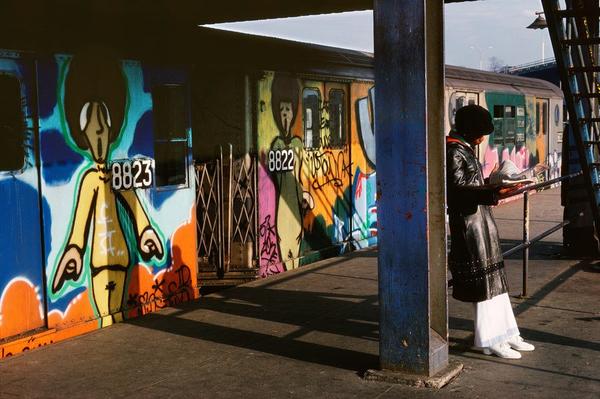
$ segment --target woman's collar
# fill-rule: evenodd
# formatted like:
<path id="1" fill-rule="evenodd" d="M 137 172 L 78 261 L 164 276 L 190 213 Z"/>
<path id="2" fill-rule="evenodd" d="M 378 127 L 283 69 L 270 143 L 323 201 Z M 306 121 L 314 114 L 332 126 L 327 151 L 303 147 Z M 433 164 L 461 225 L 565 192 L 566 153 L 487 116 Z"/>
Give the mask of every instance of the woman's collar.
<path id="1" fill-rule="evenodd" d="M 447 141 L 452 142 L 456 142 L 461 144 L 473 151 L 473 147 L 470 143 L 466 141 L 466 139 L 455 131 L 451 131 L 447 139 Z"/>

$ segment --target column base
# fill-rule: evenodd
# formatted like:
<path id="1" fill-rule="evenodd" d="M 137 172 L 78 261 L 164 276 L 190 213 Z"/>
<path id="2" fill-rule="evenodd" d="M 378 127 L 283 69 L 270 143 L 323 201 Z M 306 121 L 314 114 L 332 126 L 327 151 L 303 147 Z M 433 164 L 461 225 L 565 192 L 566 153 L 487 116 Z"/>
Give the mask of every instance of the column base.
<path id="1" fill-rule="evenodd" d="M 422 375 L 412 374 L 397 371 L 387 370 L 375 370 L 371 369 L 366 371 L 363 377 L 365 380 L 401 384 L 415 387 L 440 389 L 456 377 L 463 370 L 463 364 L 457 361 L 450 361 L 447 367 L 443 369 L 435 375 L 430 377 Z"/>

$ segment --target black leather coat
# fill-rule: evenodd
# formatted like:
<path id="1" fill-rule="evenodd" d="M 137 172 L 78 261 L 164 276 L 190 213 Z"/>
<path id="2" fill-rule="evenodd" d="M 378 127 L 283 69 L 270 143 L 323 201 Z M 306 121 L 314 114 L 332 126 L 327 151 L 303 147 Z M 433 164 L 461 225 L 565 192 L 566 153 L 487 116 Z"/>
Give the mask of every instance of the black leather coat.
<path id="1" fill-rule="evenodd" d="M 449 138 L 446 145 L 447 157 L 447 187 L 448 209 L 451 237 L 451 248 L 449 258 L 449 266 L 453 280 L 453 297 L 459 300 L 469 302 L 479 302 L 507 292 L 508 288 L 496 224 L 489 206 L 497 204 L 498 198 L 496 190 L 489 186 L 485 186 L 481 166 L 470 146 L 458 140 Z"/>

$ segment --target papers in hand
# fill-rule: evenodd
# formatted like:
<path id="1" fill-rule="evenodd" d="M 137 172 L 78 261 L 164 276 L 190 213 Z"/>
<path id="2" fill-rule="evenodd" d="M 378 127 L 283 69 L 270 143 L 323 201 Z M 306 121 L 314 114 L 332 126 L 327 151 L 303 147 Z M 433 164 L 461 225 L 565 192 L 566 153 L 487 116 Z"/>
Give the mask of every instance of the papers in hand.
<path id="1" fill-rule="evenodd" d="M 525 170 L 521 172 L 511 160 L 504 160 L 498 169 L 492 172 L 489 177 L 489 184 L 509 185 L 510 186 L 520 184 L 527 184 L 536 182 L 536 178 L 538 174 L 548 169 L 549 169 L 546 165 L 540 164 Z"/>

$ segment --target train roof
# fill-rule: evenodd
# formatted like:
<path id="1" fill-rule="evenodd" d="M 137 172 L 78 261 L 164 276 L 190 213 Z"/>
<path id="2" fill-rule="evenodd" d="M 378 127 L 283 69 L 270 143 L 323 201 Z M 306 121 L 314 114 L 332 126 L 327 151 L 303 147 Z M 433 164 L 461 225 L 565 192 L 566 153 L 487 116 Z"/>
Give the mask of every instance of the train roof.
<path id="1" fill-rule="evenodd" d="M 529 95 L 552 97 L 564 97 L 560 88 L 553 84 L 544 80 L 507 74 L 484 71 L 468 68 L 447 65 L 445 70 L 446 72 L 446 85 L 458 89 L 487 90 Z"/>
<path id="2" fill-rule="evenodd" d="M 263 70 L 274 70 L 308 74 L 328 75 L 337 76 L 343 78 L 373 79 L 373 57 L 370 53 L 296 41 L 248 34 L 207 28 L 199 28 L 198 35 L 198 42 L 202 43 L 202 57 L 208 55 L 207 63 L 219 67 L 225 65 L 235 68 Z"/>
<path id="3" fill-rule="evenodd" d="M 210 44 L 205 51 L 213 55 L 216 63 L 229 61 L 238 67 L 272 70 L 279 70 L 298 73 L 335 76 L 340 78 L 374 80 L 374 53 L 365 52 L 262 36 L 217 30 L 208 28 L 201 28 L 202 42 Z M 488 90 L 519 94 L 552 97 L 563 97 L 562 91 L 552 83 L 543 80 L 449 65 L 446 65 L 446 85 L 457 89 L 474 90 Z"/>

